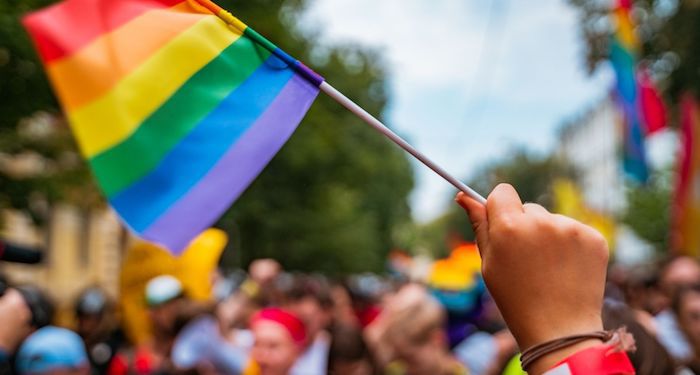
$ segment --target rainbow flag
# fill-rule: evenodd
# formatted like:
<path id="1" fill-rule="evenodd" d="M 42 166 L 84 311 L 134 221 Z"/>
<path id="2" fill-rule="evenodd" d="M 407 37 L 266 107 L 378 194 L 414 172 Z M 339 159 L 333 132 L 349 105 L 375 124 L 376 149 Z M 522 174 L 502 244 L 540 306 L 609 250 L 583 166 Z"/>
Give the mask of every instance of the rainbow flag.
<path id="1" fill-rule="evenodd" d="M 614 21 L 617 25 L 617 29 L 611 40 L 609 57 L 616 75 L 616 96 L 623 115 L 623 168 L 627 175 L 639 182 L 643 183 L 647 181 L 649 175 L 646 158 L 642 120 L 638 106 L 638 87 L 636 79 L 636 57 L 639 47 L 639 43 L 636 37 L 630 15 L 631 4 L 629 0 L 620 0 L 618 5 L 613 14 Z"/>
<path id="2" fill-rule="evenodd" d="M 700 255 L 700 205 L 700 107 L 695 99 L 687 93 L 681 101 L 681 148 L 679 155 L 673 210 L 672 248 L 678 253 L 694 256 Z"/>
<path id="3" fill-rule="evenodd" d="M 143 238 L 160 244 L 177 253 L 221 215 L 256 177 L 291 135 L 316 97 L 323 79 L 209 0 L 67 0 L 24 17 L 23 21 L 34 42 L 82 152 L 111 205 L 129 227 Z"/>

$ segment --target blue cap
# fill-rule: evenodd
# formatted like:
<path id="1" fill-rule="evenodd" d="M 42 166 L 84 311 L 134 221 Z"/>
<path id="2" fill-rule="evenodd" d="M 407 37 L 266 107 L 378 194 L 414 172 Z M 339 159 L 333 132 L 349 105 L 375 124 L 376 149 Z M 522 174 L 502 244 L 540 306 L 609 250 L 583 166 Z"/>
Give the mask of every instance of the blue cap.
<path id="1" fill-rule="evenodd" d="M 47 326 L 38 330 L 27 338 L 22 344 L 19 349 L 16 356 L 16 369 L 19 375 L 28 374 L 39 374 L 50 371 L 60 369 L 74 369 L 89 365 L 84 345 L 80 337 L 75 333 L 69 330 L 53 326 Z"/>

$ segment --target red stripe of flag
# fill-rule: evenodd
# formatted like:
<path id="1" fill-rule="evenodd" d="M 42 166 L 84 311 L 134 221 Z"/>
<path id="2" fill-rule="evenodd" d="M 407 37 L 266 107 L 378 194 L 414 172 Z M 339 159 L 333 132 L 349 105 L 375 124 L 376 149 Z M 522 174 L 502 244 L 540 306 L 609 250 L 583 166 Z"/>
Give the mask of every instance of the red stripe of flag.
<path id="1" fill-rule="evenodd" d="M 105 0 L 101 1 L 87 0 L 68 0 L 31 14 L 22 19 L 26 28 L 34 32 L 36 46 L 43 61 L 47 63 L 71 54 L 82 48 L 101 35 L 113 31 L 138 16 L 150 10 L 168 8 L 184 1 L 185 0 Z M 65 25 L 72 25 L 67 29 Z"/>

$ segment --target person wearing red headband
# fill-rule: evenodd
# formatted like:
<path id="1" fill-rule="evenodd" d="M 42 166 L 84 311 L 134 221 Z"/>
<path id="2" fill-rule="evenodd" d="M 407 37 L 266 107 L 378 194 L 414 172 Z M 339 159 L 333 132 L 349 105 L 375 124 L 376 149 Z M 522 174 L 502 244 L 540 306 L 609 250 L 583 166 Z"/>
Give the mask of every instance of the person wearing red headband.
<path id="1" fill-rule="evenodd" d="M 265 308 L 257 313 L 251 320 L 251 327 L 255 340 L 251 353 L 251 357 L 254 363 L 249 369 L 248 373 L 258 373 L 262 375 L 284 375 L 288 373 L 303 350 L 306 339 L 306 330 L 302 321 L 296 316 L 285 310 L 277 308 Z M 257 367 L 256 371 L 249 371 L 252 367 Z"/>

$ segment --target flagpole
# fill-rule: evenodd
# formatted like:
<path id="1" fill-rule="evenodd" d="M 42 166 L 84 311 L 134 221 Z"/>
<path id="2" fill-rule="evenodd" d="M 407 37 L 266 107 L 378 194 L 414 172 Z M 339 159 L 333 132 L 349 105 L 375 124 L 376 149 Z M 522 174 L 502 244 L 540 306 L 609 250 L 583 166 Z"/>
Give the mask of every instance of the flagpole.
<path id="1" fill-rule="evenodd" d="M 320 84 L 320 90 L 336 101 L 364 121 L 369 125 L 392 141 L 417 159 L 459 190 L 463 192 L 473 199 L 484 205 L 486 204 L 486 199 L 464 183 L 454 177 L 445 170 L 436 164 L 425 155 L 412 146 L 377 119 L 325 81 Z"/>
<path id="2" fill-rule="evenodd" d="M 312 83 L 319 84 L 319 89 L 356 115 L 379 132 L 384 135 L 413 156 L 448 182 L 471 198 L 485 205 L 486 199 L 468 186 L 457 179 L 413 147 L 378 120 L 325 81 L 317 74 L 282 51 L 264 37 L 248 27 L 229 12 L 217 5 L 211 0 L 194 0 L 199 4 L 231 26 L 253 39 L 278 57 L 287 62 Z"/>

